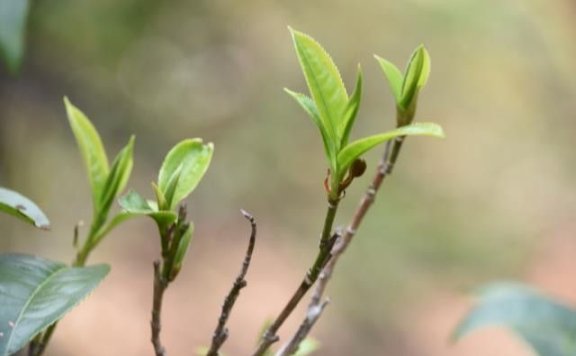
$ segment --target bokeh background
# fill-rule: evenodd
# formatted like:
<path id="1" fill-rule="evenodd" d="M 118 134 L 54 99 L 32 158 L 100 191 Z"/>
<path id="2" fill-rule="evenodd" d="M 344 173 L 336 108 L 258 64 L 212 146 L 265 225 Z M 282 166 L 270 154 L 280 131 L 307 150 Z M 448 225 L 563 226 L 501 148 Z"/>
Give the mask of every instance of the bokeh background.
<path id="1" fill-rule="evenodd" d="M 290 38 L 287 25 L 315 36 L 333 56 L 350 91 L 358 61 L 365 73 L 365 94 L 354 137 L 390 129 L 394 124 L 393 100 L 372 54 L 377 54 L 402 65 L 416 46 L 424 42 L 432 56 L 432 76 L 420 100 L 418 120 L 439 122 L 446 130 L 447 139 L 409 138 L 398 164 L 337 271 L 329 292 L 331 303 L 313 333 L 322 345 L 316 355 L 530 355 L 523 345 L 501 329 L 481 331 L 454 345 L 448 342 L 450 331 L 470 305 L 473 289 L 491 280 L 511 279 L 529 282 L 568 302 L 576 302 L 576 227 L 575 110 L 576 84 L 576 4 L 569 0 L 549 0 L 263 1 L 198 0 L 194 1 L 107 0 L 75 1 L 34 1 L 28 28 L 27 51 L 21 72 L 15 77 L 0 68 L 0 183 L 30 196 L 47 212 L 54 226 L 48 234 L 1 215 L 1 251 L 28 252 L 67 262 L 73 258 L 72 228 L 80 219 L 89 224 L 91 203 L 82 163 L 66 120 L 62 99 L 65 95 L 86 112 L 100 132 L 110 155 L 114 155 L 133 132 L 136 136 L 135 167 L 129 186 L 152 198 L 151 184 L 167 150 L 181 139 L 200 136 L 217 147 L 210 171 L 187 202 L 197 230 L 183 272 L 166 294 L 163 333 L 170 355 L 188 355 L 209 342 L 224 295 L 238 272 L 250 229 L 239 213 L 240 207 L 252 212 L 259 223 L 258 243 L 248 280 L 230 321 L 231 335 L 223 350 L 228 355 L 247 355 L 253 348 L 262 323 L 279 311 L 315 256 L 325 205 L 322 184 L 326 169 L 320 138 L 313 124 L 281 88 L 306 91 Z M 113 232 L 90 261 L 112 263 L 112 272 L 100 287 L 60 324 L 48 355 L 152 355 L 148 327 L 152 282 L 152 263 L 160 248 L 152 222 L 135 219 Z M 348 191 L 336 224 L 346 224 L 370 178 L 381 150 L 368 154 L 369 173 Z M 301 308 L 279 334 L 285 339 L 302 317 Z"/>

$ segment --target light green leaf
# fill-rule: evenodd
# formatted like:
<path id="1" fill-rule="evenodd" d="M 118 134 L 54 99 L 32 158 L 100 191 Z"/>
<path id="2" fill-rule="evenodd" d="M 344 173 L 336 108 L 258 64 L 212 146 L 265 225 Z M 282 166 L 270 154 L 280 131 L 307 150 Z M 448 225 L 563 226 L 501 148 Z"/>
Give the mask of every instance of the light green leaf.
<path id="1" fill-rule="evenodd" d="M 179 272 L 181 268 L 189 246 L 191 241 L 194 229 L 194 226 L 192 222 L 190 222 L 188 227 L 182 236 L 176 249 L 173 260 L 174 261 L 171 279 L 175 278 Z"/>
<path id="2" fill-rule="evenodd" d="M 296 353 L 295 352 L 294 356 L 306 356 L 310 355 L 315 351 L 319 349 L 320 345 L 320 344 L 316 339 L 309 337 L 308 337 L 301 342 Z"/>
<path id="3" fill-rule="evenodd" d="M 402 89 L 402 97 L 399 104 L 401 108 L 406 109 L 413 103 L 418 92 L 426 82 L 428 78 L 430 69 L 430 61 L 429 56 L 425 48 L 421 45 L 414 51 L 408 64 L 404 78 Z"/>
<path id="4" fill-rule="evenodd" d="M 320 131 L 324 146 L 326 156 L 328 161 L 331 162 L 332 167 L 335 162 L 336 154 L 334 146 L 330 135 L 323 124 L 315 104 L 312 99 L 305 95 L 300 93 L 294 92 L 290 90 L 285 88 L 284 90 L 295 99 L 308 114 L 312 119 Z"/>
<path id="5" fill-rule="evenodd" d="M 519 336 L 541 356 L 571 356 L 576 355 L 576 310 L 557 302 L 526 286 L 513 283 L 497 283 L 482 289 L 479 294 L 479 302 L 460 323 L 456 329 L 453 338 L 457 340 L 478 329 L 490 326 L 503 326 L 509 328 Z"/>
<path id="6" fill-rule="evenodd" d="M 175 174 L 180 174 L 181 176 L 179 180 L 171 202 L 168 207 L 170 210 L 193 191 L 205 173 L 210 163 L 213 152 L 213 143 L 203 144 L 201 139 L 197 138 L 195 139 L 186 139 L 174 146 L 167 155 L 159 172 L 158 183 L 158 188 L 163 194 L 165 198 L 169 183 Z"/>
<path id="7" fill-rule="evenodd" d="M 0 53 L 4 58 L 8 68 L 12 72 L 16 72 L 19 68 L 22 60 L 24 49 L 26 20 L 27 20 L 29 9 L 29 4 L 28 0 L 0 0 Z"/>
<path id="8" fill-rule="evenodd" d="M 98 209 L 101 195 L 108 176 L 109 168 L 108 159 L 99 135 L 95 128 L 87 117 L 65 97 L 64 101 L 66 108 L 68 119 L 87 169 L 87 173 L 92 191 L 92 197 L 95 213 Z"/>
<path id="9" fill-rule="evenodd" d="M 120 198 L 119 201 L 120 206 L 125 210 L 116 216 L 110 224 L 113 224 L 119 218 L 118 224 L 130 218 L 137 216 L 148 216 L 155 220 L 159 226 L 167 226 L 175 222 L 177 218 L 176 212 L 170 211 L 158 211 L 157 206 L 152 206 L 150 202 L 141 197 L 138 193 L 131 191 L 128 194 Z"/>
<path id="10" fill-rule="evenodd" d="M 43 212 L 34 202 L 15 191 L 0 187 L 0 210 L 17 217 L 42 229 L 48 229 L 50 224 L 49 220 Z"/>
<path id="11" fill-rule="evenodd" d="M 358 112 L 362 94 L 362 86 L 363 80 L 362 75 L 361 68 L 362 67 L 358 66 L 358 71 L 356 85 L 355 89 L 350 98 L 346 107 L 343 118 L 342 124 L 343 126 L 341 130 L 342 132 L 340 147 L 345 147 L 348 142 L 349 137 L 350 133 L 355 121 Z"/>
<path id="12" fill-rule="evenodd" d="M 119 152 L 114 161 L 106 182 L 105 183 L 100 200 L 98 212 L 106 216 L 112 203 L 117 196 L 125 187 L 132 171 L 133 163 L 133 158 L 134 136 L 132 136 L 126 146 Z"/>
<path id="13" fill-rule="evenodd" d="M 165 195 L 166 203 L 168 207 L 171 207 L 173 203 L 174 195 L 178 186 L 182 172 L 183 165 L 181 163 L 176 169 L 170 178 L 169 182 L 167 183 L 166 190 L 164 194 Z"/>
<path id="14" fill-rule="evenodd" d="M 339 72 L 332 59 L 321 45 L 311 37 L 303 33 L 290 29 L 295 47 L 302 70 L 312 97 L 315 103 L 326 131 L 338 151 L 342 131 L 339 131 L 340 125 L 348 100 L 348 96 Z"/>
<path id="15" fill-rule="evenodd" d="M 439 125 L 432 123 L 415 123 L 409 125 L 403 126 L 394 130 L 380 134 L 367 137 L 353 142 L 346 146 L 338 155 L 338 164 L 339 172 L 343 174 L 347 170 L 354 160 L 360 157 L 360 156 L 374 147 L 382 143 L 401 136 L 412 136 L 417 135 L 424 136 L 445 137 L 442 129 Z"/>
<path id="16" fill-rule="evenodd" d="M 394 97 L 397 104 L 399 104 L 402 98 L 402 88 L 404 77 L 400 70 L 394 64 L 390 62 L 385 59 L 375 55 L 375 57 L 384 73 Z"/>
<path id="17" fill-rule="evenodd" d="M 4 254 L 0 256 L 0 322 L 0 331 L 3 335 L 0 339 L 0 356 L 8 356 L 18 351 L 38 333 L 61 318 L 89 294 L 109 272 L 109 265 L 99 265 L 87 267 L 69 267 L 64 264 L 26 255 Z"/>

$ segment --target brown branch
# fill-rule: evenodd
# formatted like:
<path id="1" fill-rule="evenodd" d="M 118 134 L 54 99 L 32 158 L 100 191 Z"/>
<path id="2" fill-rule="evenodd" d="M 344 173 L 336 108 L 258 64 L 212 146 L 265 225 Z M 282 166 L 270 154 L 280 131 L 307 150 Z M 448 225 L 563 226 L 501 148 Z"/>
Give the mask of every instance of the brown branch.
<path id="1" fill-rule="evenodd" d="M 245 278 L 251 261 L 256 239 L 256 231 L 257 227 L 254 218 L 247 212 L 241 209 L 241 211 L 244 216 L 251 224 L 251 233 L 249 243 L 242 266 L 242 268 L 224 302 L 217 326 L 214 332 L 210 348 L 206 355 L 207 356 L 218 356 L 219 352 L 218 351 L 227 339 L 229 334 L 226 324 L 233 307 L 240 293 L 241 289 L 247 285 Z"/>
<path id="2" fill-rule="evenodd" d="M 388 142 L 371 184 L 365 193 L 348 226 L 345 230 L 342 236 L 338 238 L 331 251 L 331 257 L 321 271 L 318 281 L 307 310 L 306 316 L 293 336 L 280 351 L 277 356 L 291 355 L 296 353 L 300 344 L 310 332 L 315 323 L 321 315 L 328 300 L 322 301 L 324 294 L 335 267 L 339 259 L 345 251 L 351 242 L 363 220 L 367 212 L 373 203 L 376 195 L 382 183 L 387 176 L 391 174 L 397 159 L 405 137 L 399 137 L 392 141 Z"/>
<path id="3" fill-rule="evenodd" d="M 161 273 L 161 262 L 158 260 L 154 262 L 154 279 L 153 302 L 151 329 L 152 333 L 151 340 L 154 347 L 155 353 L 156 356 L 165 356 L 166 354 L 165 348 L 163 347 L 160 339 L 161 325 L 161 319 L 162 305 L 164 293 L 168 286 L 168 282 Z"/>
<path id="4" fill-rule="evenodd" d="M 330 258 L 330 253 L 336 239 L 334 235 L 330 236 L 339 202 L 339 200 L 328 202 L 328 207 L 325 219 L 320 242 L 319 251 L 314 263 L 308 271 L 299 286 L 283 309 L 271 325 L 266 330 L 262 336 L 257 349 L 252 356 L 262 356 L 271 345 L 280 339 L 276 334 L 278 330 L 293 311 L 313 284 L 314 284 L 320 274 L 321 270 Z"/>

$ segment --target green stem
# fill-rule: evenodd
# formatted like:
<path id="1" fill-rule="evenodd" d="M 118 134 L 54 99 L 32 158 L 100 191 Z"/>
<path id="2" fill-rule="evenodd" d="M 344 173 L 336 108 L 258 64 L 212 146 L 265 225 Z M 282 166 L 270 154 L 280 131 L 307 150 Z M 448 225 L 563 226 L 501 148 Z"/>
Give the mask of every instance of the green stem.
<path id="1" fill-rule="evenodd" d="M 321 236 L 319 250 L 314 263 L 311 267 L 291 298 L 270 326 L 266 330 L 261 338 L 260 343 L 257 349 L 252 356 L 262 356 L 272 344 L 278 340 L 277 331 L 283 324 L 288 317 L 294 310 L 304 296 L 317 279 L 323 267 L 330 258 L 330 254 L 334 241 L 332 238 L 332 230 L 340 199 L 330 199 L 329 200 Z"/>

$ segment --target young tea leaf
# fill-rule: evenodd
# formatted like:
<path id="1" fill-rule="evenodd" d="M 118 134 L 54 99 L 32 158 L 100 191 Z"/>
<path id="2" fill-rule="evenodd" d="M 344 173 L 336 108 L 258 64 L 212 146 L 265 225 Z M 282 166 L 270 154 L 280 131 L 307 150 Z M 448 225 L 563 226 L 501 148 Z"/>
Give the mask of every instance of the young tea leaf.
<path id="1" fill-rule="evenodd" d="M 0 322 L 0 356 L 8 356 L 18 351 L 38 333 L 61 318 L 89 294 L 102 280 L 109 273 L 109 265 L 99 265 L 87 267 L 69 267 L 62 263 L 55 262 L 32 256 L 12 254 L 1 254 L 0 259 Z"/>
<path id="2" fill-rule="evenodd" d="M 382 143 L 401 136 L 413 136 L 415 135 L 424 136 L 445 137 L 442 129 L 439 125 L 432 123 L 414 123 L 414 124 L 403 126 L 394 130 L 380 134 L 367 137 L 353 142 L 346 146 L 338 155 L 338 164 L 339 172 L 344 173 L 349 168 L 353 161 L 374 147 Z"/>
<path id="3" fill-rule="evenodd" d="M 336 149 L 330 135 L 323 124 L 319 114 L 316 106 L 312 99 L 305 95 L 300 93 L 294 92 L 290 90 L 285 88 L 284 91 L 294 98 L 309 115 L 312 119 L 320 131 L 324 146 L 326 156 L 327 160 L 331 163 L 331 167 L 333 167 L 335 163 L 336 153 Z"/>
<path id="4" fill-rule="evenodd" d="M 189 246 L 191 241 L 194 229 L 194 225 L 190 222 L 190 224 L 187 229 L 183 234 L 180 240 L 175 253 L 173 261 L 174 261 L 172 274 L 169 278 L 174 279 L 179 272 L 181 268 Z"/>
<path id="5" fill-rule="evenodd" d="M 390 62 L 385 59 L 375 55 L 375 57 L 379 64 L 388 82 L 396 102 L 396 104 L 399 104 L 402 98 L 402 88 L 404 77 L 401 71 L 394 64 Z"/>
<path id="6" fill-rule="evenodd" d="M 99 214 L 107 215 L 108 212 L 112 203 L 117 196 L 125 187 L 130 176 L 133 165 L 133 158 L 134 136 L 132 136 L 127 144 L 118 154 L 115 159 L 103 189 L 99 204 L 98 210 Z"/>
<path id="7" fill-rule="evenodd" d="M 0 187 L 0 211 L 2 211 L 15 216 L 42 229 L 48 229 L 50 224 L 49 220 L 43 212 L 34 202 L 15 191 Z"/>
<path id="8" fill-rule="evenodd" d="M 116 225 L 115 222 L 117 219 L 119 223 L 135 216 L 148 216 L 155 220 L 159 226 L 167 226 L 175 222 L 177 218 L 177 214 L 172 211 L 158 211 L 158 207 L 151 204 L 152 202 L 146 200 L 137 193 L 131 190 L 128 194 L 119 199 L 119 204 L 125 210 L 114 218 L 110 224 L 112 228 Z"/>
<path id="9" fill-rule="evenodd" d="M 541 356 L 567 356 L 576 355 L 576 309 L 557 302 L 526 286 L 512 283 L 497 283 L 482 289 L 479 295 L 479 302 L 466 316 L 460 323 L 454 332 L 453 339 L 457 340 L 478 329 L 490 326 L 503 326 L 509 328 L 526 342 Z"/>
<path id="10" fill-rule="evenodd" d="M 179 174 L 180 176 L 178 183 L 168 208 L 170 210 L 193 191 L 205 173 L 210 163 L 213 152 L 213 143 L 203 144 L 201 139 L 196 139 L 187 139 L 174 146 L 167 155 L 159 172 L 158 181 L 158 186 L 159 190 L 166 200 L 166 193 L 170 182 L 175 174 Z M 158 205 L 162 209 L 161 204 Z"/>
<path id="11" fill-rule="evenodd" d="M 413 103 L 418 92 L 426 82 L 428 78 L 430 69 L 430 61 L 429 56 L 426 50 L 423 46 L 419 46 L 414 52 L 408 64 L 404 78 L 402 89 L 402 97 L 399 106 L 405 110 Z"/>
<path id="12" fill-rule="evenodd" d="M 338 70 L 332 59 L 321 45 L 311 37 L 303 33 L 290 29 L 299 61 L 312 97 L 319 112 L 322 124 L 334 146 L 339 150 L 340 138 L 342 137 L 343 125 L 340 124 L 345 109 L 348 102 L 348 95 Z"/>
<path id="13" fill-rule="evenodd" d="M 26 22 L 29 10 L 29 0 L 0 0 L 0 53 L 5 59 L 8 69 L 14 73 L 19 69 L 22 59 L 24 50 L 25 32 Z"/>
<path id="14" fill-rule="evenodd" d="M 347 145 L 350 133 L 353 126 L 359 109 L 362 92 L 362 82 L 363 84 L 362 73 L 359 65 L 358 70 L 356 85 L 355 89 L 350 98 L 346 107 L 343 118 L 343 126 L 340 147 L 344 147 Z"/>
<path id="15" fill-rule="evenodd" d="M 87 173 L 92 192 L 92 198 L 95 212 L 98 211 L 101 195 L 108 176 L 109 168 L 108 159 L 99 135 L 95 128 L 87 117 L 65 97 L 64 101 L 69 122 L 87 169 Z"/>

